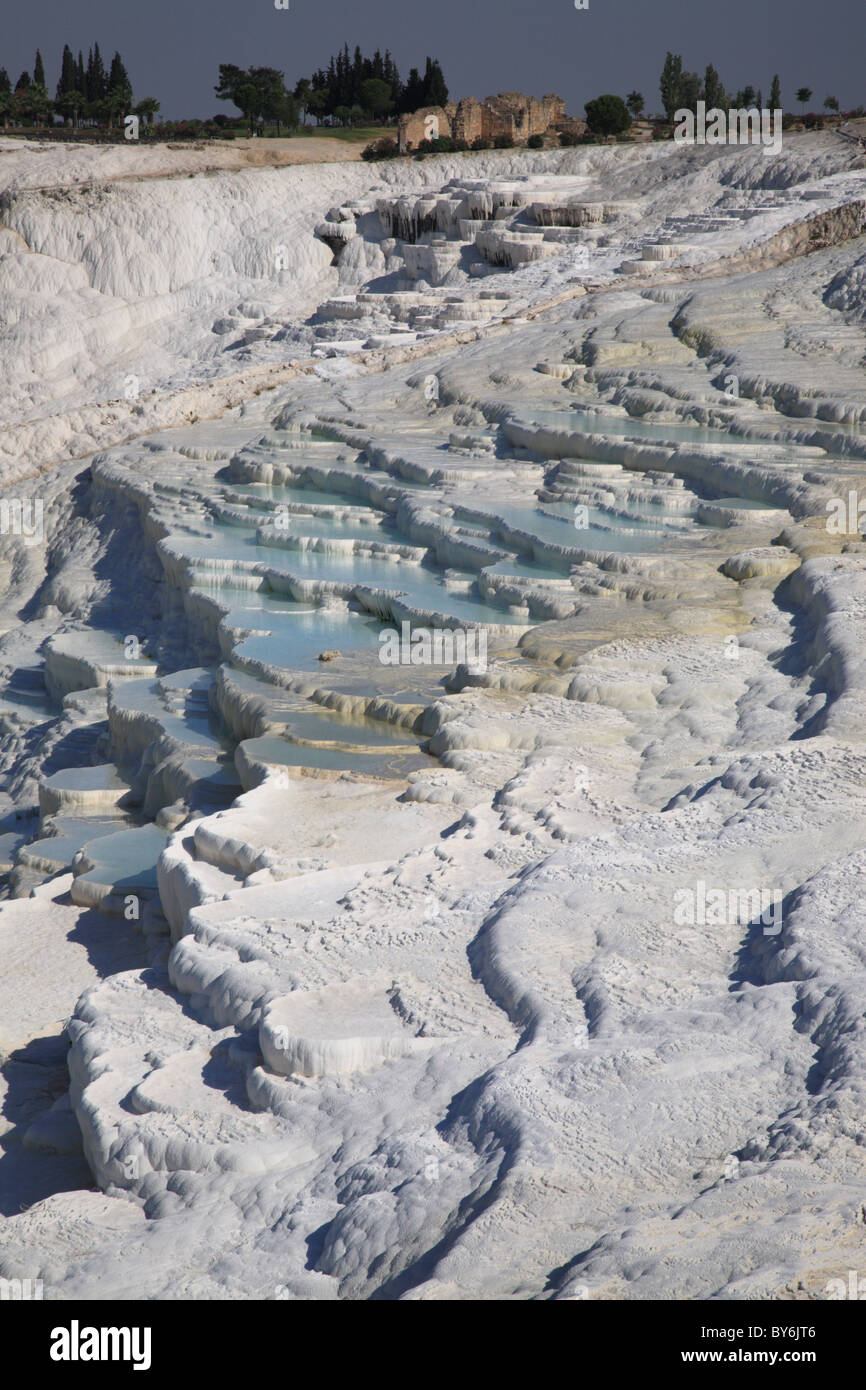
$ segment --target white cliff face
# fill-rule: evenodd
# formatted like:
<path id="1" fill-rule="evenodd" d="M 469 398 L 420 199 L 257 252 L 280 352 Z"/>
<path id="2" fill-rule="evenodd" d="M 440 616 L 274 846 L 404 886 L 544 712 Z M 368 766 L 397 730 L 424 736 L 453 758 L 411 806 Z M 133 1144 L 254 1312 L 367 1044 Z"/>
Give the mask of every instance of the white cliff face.
<path id="1" fill-rule="evenodd" d="M 56 1297 L 101 1297 L 107 1287 L 162 1298 L 597 1298 L 820 1297 L 862 1249 L 862 951 L 857 888 L 864 828 L 863 560 L 856 505 L 864 467 L 862 175 L 830 137 L 807 137 L 768 161 L 757 150 L 602 149 L 280 171 L 39 191 L 19 168 L 0 269 L 18 296 L 8 414 L 41 477 L 39 525 L 0 536 L 0 874 L 0 1045 L 5 1055 L 43 1038 L 33 1062 L 44 1091 L 69 1097 L 13 1128 L 7 1147 L 30 1209 L 5 1214 L 0 1275 L 44 1279 Z M 382 660 L 382 630 L 450 639 L 440 660 L 410 641 L 394 665 Z M 107 409 L 108 365 L 154 383 L 138 402 Z M 219 414 L 230 374 L 247 402 L 215 421 L 182 425 L 177 401 Z M 454 640 L 484 631 L 485 660 L 465 656 Z M 279 237 L 289 260 L 272 276 L 267 257 Z M 55 463 L 89 439 L 85 464 Z"/>

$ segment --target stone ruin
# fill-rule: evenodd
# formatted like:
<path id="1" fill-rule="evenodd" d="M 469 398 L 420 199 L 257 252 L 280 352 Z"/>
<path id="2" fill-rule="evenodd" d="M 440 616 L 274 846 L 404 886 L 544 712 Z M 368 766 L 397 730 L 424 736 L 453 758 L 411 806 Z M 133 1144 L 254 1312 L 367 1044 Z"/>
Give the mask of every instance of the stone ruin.
<path id="1" fill-rule="evenodd" d="M 479 101 L 471 97 L 462 99 L 459 104 L 448 103 L 445 107 L 430 106 L 400 117 L 398 129 L 399 152 L 408 153 L 425 140 L 446 137 L 472 144 L 476 139 L 495 140 L 497 136 L 505 136 L 515 144 L 525 144 L 531 135 L 542 135 L 566 129 L 580 135 L 585 129 L 585 123 L 567 116 L 565 101 L 555 94 L 548 94 L 539 100 L 518 92 L 505 92 Z"/>

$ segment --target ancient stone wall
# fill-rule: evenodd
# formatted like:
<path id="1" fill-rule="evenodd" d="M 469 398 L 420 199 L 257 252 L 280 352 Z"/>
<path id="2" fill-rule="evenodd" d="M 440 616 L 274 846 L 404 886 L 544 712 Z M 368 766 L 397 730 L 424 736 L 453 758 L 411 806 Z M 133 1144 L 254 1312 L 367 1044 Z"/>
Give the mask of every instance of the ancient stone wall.
<path id="1" fill-rule="evenodd" d="M 400 117 L 398 129 L 399 152 L 404 153 L 416 148 L 425 140 L 452 135 L 451 123 L 446 109 L 436 106 L 430 106 Z"/>
<path id="2" fill-rule="evenodd" d="M 494 138 L 498 135 L 510 136 L 517 143 L 523 143 L 532 135 L 545 133 L 558 122 L 566 118 L 566 106 L 564 100 L 554 94 L 548 94 L 540 100 L 517 92 L 507 92 L 487 97 L 482 105 L 485 111 L 487 129 L 483 132 L 486 138 Z"/>
<path id="3" fill-rule="evenodd" d="M 565 100 L 554 94 L 548 94 L 539 100 L 519 92 L 507 92 L 487 97 L 482 103 L 473 97 L 465 98 L 456 106 L 450 102 L 446 108 L 428 107 L 401 118 L 399 124 L 399 143 L 401 152 L 405 153 L 415 148 L 425 139 L 449 135 L 470 145 L 477 139 L 495 140 L 497 136 L 506 136 L 516 144 L 523 144 L 533 135 L 543 135 L 568 123 Z M 435 118 L 437 125 L 433 135 L 431 118 Z"/>
<path id="4" fill-rule="evenodd" d="M 469 97 L 462 100 L 458 105 L 454 125 L 454 138 L 465 141 L 471 145 L 477 139 L 483 136 L 483 109 L 481 103 L 474 98 Z"/>

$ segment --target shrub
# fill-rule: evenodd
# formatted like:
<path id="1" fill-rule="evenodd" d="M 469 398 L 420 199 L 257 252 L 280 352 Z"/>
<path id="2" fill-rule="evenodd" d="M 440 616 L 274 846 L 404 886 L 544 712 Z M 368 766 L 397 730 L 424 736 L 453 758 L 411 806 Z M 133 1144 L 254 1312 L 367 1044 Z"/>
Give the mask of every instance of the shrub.
<path id="1" fill-rule="evenodd" d="M 527 141 L 528 148 L 535 149 L 542 149 L 544 146 L 544 137 L 540 134 L 532 134 Z"/>
<path id="2" fill-rule="evenodd" d="M 468 151 L 470 147 L 467 141 L 460 139 L 452 139 L 452 148 L 454 152 L 461 152 Z"/>
<path id="3" fill-rule="evenodd" d="M 362 159 L 369 161 L 385 160 L 399 156 L 399 147 L 397 141 L 390 137 L 381 137 L 364 148 L 362 152 Z"/>
<path id="4" fill-rule="evenodd" d="M 572 131 L 565 130 L 559 133 L 559 142 L 560 146 L 567 147 L 575 146 L 579 143 L 580 137 Z"/>
<path id="5" fill-rule="evenodd" d="M 508 149 L 513 148 L 513 141 L 511 137 L 503 134 L 495 137 L 493 143 L 494 148 L 499 149 Z"/>
<path id="6" fill-rule="evenodd" d="M 453 142 L 451 138 L 447 136 L 440 136 L 435 138 L 430 142 L 431 148 L 433 153 L 447 153 L 453 151 Z"/>
<path id="7" fill-rule="evenodd" d="M 476 150 L 489 150 L 491 147 L 491 143 L 489 140 L 482 137 L 477 137 L 472 143 L 471 149 Z"/>

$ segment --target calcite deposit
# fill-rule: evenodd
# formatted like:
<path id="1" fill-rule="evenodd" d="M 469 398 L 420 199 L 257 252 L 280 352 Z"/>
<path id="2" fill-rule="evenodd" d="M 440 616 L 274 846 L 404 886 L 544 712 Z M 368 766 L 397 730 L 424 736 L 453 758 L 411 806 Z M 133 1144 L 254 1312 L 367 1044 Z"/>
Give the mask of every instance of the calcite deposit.
<path id="1" fill-rule="evenodd" d="M 116 177 L 111 148 L 42 153 L 36 187 L 22 142 L 0 144 L 5 439 L 0 448 L 4 497 L 40 502 L 38 525 L 0 535 L 0 1081 L 4 1094 L 0 1277 L 42 1280 L 50 1298 L 221 1299 L 816 1299 L 863 1262 L 866 748 L 866 574 L 859 505 L 866 476 L 866 172 L 859 148 L 828 133 L 787 137 L 781 151 L 653 145 L 449 155 L 416 162 L 218 173 L 204 179 Z M 408 661 L 382 660 L 384 633 L 485 634 L 484 660 Z"/>

